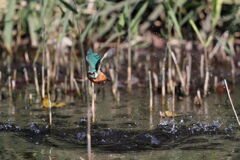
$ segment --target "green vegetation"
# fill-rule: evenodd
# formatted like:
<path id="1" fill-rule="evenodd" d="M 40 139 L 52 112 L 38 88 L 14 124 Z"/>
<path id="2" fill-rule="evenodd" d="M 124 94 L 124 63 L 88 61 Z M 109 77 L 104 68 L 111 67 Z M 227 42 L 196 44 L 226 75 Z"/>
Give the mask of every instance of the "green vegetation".
<path id="1" fill-rule="evenodd" d="M 225 31 L 229 31 L 232 36 L 238 31 L 240 23 L 239 14 L 239 3 L 233 1 L 215 0 L 211 2 L 203 1 L 193 1 L 181 0 L 176 2 L 171 0 L 164 1 L 158 0 L 147 1 L 139 0 L 120 1 L 118 2 L 103 0 L 97 1 L 92 5 L 86 0 L 78 0 L 73 1 L 61 0 L 45 1 L 41 0 L 35 1 L 27 1 L 5 0 L 1 7 L 5 10 L 1 15 L 2 42 L 9 52 L 15 46 L 17 37 L 30 39 L 32 47 L 38 47 L 40 42 L 44 40 L 42 36 L 45 34 L 47 40 L 56 39 L 59 41 L 66 35 L 75 41 L 80 35 L 80 39 L 84 44 L 85 40 L 89 44 L 104 42 L 110 43 L 115 41 L 120 36 L 123 43 L 127 33 L 126 27 L 129 25 L 132 33 L 132 41 L 136 40 L 138 36 L 143 36 L 148 31 L 152 31 L 152 28 L 157 28 L 153 30 L 159 37 L 163 37 L 167 39 L 175 38 L 186 39 L 192 39 L 199 38 L 199 34 L 194 33 L 187 21 L 193 20 L 205 37 L 212 31 L 214 36 L 219 35 Z M 141 40 L 139 43 L 143 43 Z"/>
<path id="2" fill-rule="evenodd" d="M 172 0 L 153 0 L 149 1 L 141 0 L 72 0 L 53 0 L 49 1 L 39 0 L 35 1 L 19 0 L 4 0 L 0 5 L 1 10 L 0 14 L 1 24 L 0 30 L 1 34 L 1 42 L 2 60 L 7 58 L 11 61 L 13 56 L 16 59 L 21 57 L 23 52 L 29 54 L 31 63 L 41 63 L 47 71 L 49 84 L 59 78 L 59 74 L 60 66 L 65 66 L 67 79 L 70 79 L 72 88 L 79 77 L 73 72 L 77 69 L 81 79 L 86 79 L 85 66 L 85 53 L 90 46 L 97 52 L 101 53 L 110 48 L 116 48 L 117 55 L 114 61 L 114 72 L 124 72 L 120 70 L 116 70 L 120 60 L 128 62 L 128 68 L 124 71 L 128 77 L 128 83 L 132 83 L 130 78 L 135 70 L 139 62 L 135 50 L 144 49 L 149 52 L 145 59 L 149 64 L 143 74 L 148 77 L 147 70 L 151 70 L 153 74 L 160 73 L 161 67 L 157 70 L 150 64 L 153 58 L 150 53 L 155 49 L 159 49 L 158 63 L 168 66 L 165 72 L 160 74 L 158 78 L 162 79 L 163 75 L 170 72 L 169 67 L 173 68 L 177 67 L 179 77 L 169 73 L 166 80 L 168 88 L 174 88 L 171 81 L 174 80 L 175 86 L 181 81 L 181 91 L 187 95 L 191 81 L 191 70 L 199 69 L 191 65 L 193 56 L 192 51 L 196 52 L 197 58 L 192 61 L 201 61 L 200 67 L 201 77 L 204 82 L 204 95 L 206 95 L 208 90 L 209 76 L 214 69 L 211 66 L 213 57 L 223 60 L 229 61 L 233 63 L 233 58 L 239 50 L 240 6 L 239 2 L 232 0 L 195 1 L 185 0 L 174 1 Z M 169 62 L 165 62 L 164 58 L 169 57 L 174 59 L 175 67 Z M 112 79 L 118 80 L 118 75 L 112 75 Z M 185 55 L 186 50 L 189 52 L 190 56 Z M 128 49 L 128 57 L 124 54 Z M 166 46 L 168 43 L 168 49 L 163 51 Z M 232 72 L 235 72 L 233 64 L 232 66 Z M 188 57 L 183 64 L 184 57 Z M 67 50 L 67 46 L 71 48 Z"/>
<path id="3" fill-rule="evenodd" d="M 65 132 L 61 139 L 66 136 L 77 137 L 77 141 L 87 143 L 88 159 L 92 159 L 91 146 L 99 137 L 95 134 L 101 134 L 111 139 L 111 141 L 106 141 L 102 139 L 100 143 L 106 147 L 108 142 L 130 149 L 125 141 L 144 138 L 151 141 L 151 148 L 162 143 L 162 139 L 158 140 L 152 135 L 155 131 L 139 135 L 134 131 L 133 137 L 117 132 L 116 143 L 112 139 L 112 128 L 102 132 L 93 132 L 96 137 L 91 141 L 91 129 L 101 129 L 101 127 L 91 127 L 91 123 L 97 121 L 96 109 L 98 104 L 99 110 L 105 117 L 100 118 L 103 122 L 112 121 L 111 115 L 115 122 L 110 125 L 120 124 L 117 120 L 123 118 L 129 128 L 139 124 L 126 122 L 135 117 L 132 113 L 136 112 L 138 116 L 135 120 L 144 124 L 149 118 L 149 128 L 153 130 L 153 115 L 157 116 L 160 121 L 164 118 L 175 118 L 191 111 L 208 117 L 222 119 L 218 117 L 212 116 L 208 113 L 224 110 L 229 111 L 222 100 L 210 105 L 217 110 L 210 110 L 204 98 L 212 92 L 226 93 L 226 89 L 236 117 L 239 122 L 230 94 L 234 87 L 235 82 L 239 81 L 240 70 L 235 68 L 240 67 L 240 5 L 239 0 L 0 0 L 0 100 L 9 99 L 7 113 L 11 116 L 9 120 L 20 121 L 13 116 L 20 111 L 15 105 L 19 105 L 17 101 L 13 102 L 18 98 L 29 100 L 28 105 L 21 108 L 28 114 L 21 114 L 26 122 L 25 115 L 34 116 L 44 124 L 48 118 L 49 125 L 42 132 L 34 123 L 29 131 L 23 128 L 22 131 L 48 138 L 54 135 L 58 130 L 45 134 L 45 130 L 52 129 L 50 126 L 55 123 L 54 127 L 61 126 L 54 118 L 65 120 L 66 116 L 61 116 L 51 108 L 70 107 L 74 108 L 80 106 L 84 109 L 84 119 L 79 121 L 79 109 L 68 113 L 69 109 L 63 110 L 64 115 L 75 116 L 78 122 L 73 124 L 79 130 L 79 122 L 86 126 L 83 133 L 77 132 L 71 135 Z M 165 127 L 169 126 L 163 136 L 170 138 L 166 133 L 176 137 L 178 129 L 171 119 L 170 123 L 163 123 Z M 210 127 L 222 126 L 222 121 L 212 125 L 196 123 L 195 127 L 199 124 L 199 134 L 207 127 L 212 131 L 218 132 L 217 128 Z M 49 111 L 47 118 L 41 116 L 42 109 L 31 108 L 35 102 Z M 186 100 L 186 104 L 182 103 L 184 107 L 175 108 L 176 99 Z M 141 107 L 146 105 L 146 93 L 149 93 L 149 112 Z M 7 131 L 11 131 L 15 128 L 20 131 L 19 127 L 13 127 L 1 123 Z M 224 130 L 228 135 L 233 129 L 232 125 Z M 112 95 L 106 94 L 105 86 L 111 89 Z M 88 65 L 86 61 L 86 53 L 89 48 L 93 49 L 87 57 Z M 137 94 L 141 94 L 134 103 L 130 102 Z M 69 123 L 62 123 L 73 131 L 70 125 L 73 121 Z M 133 94 L 121 92 L 120 88 L 125 89 Z M 191 132 L 188 127 L 182 126 L 178 128 L 188 128 L 187 133 Z M 135 87 L 146 87 L 135 91 Z M 147 144 L 139 141 L 135 141 L 141 145 Z M 119 110 L 126 110 L 128 114 L 123 113 Z M 98 102 L 105 101 L 101 107 Z M 69 97 L 69 101 L 65 102 L 65 97 Z M 232 117 L 227 114 L 228 118 L 232 121 Z M 51 141 L 46 145 L 54 145 Z M 205 147 L 201 142 L 200 148 Z M 193 104 L 199 106 L 194 109 Z M 156 132 L 165 130 L 160 128 Z M 181 119 L 180 124 L 186 120 Z M 171 148 L 176 144 L 170 144 Z M 127 108 L 121 107 L 126 104 Z M 49 153 L 53 152 L 51 147 Z M 125 98 L 120 96 L 130 96 Z"/>

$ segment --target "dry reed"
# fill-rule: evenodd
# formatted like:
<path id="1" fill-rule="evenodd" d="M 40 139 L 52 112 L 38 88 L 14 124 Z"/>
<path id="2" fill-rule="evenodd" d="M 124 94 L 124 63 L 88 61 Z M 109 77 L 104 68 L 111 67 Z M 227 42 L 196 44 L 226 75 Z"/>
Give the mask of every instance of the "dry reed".
<path id="1" fill-rule="evenodd" d="M 149 105 L 151 111 L 153 108 L 153 91 L 152 82 L 152 78 L 151 71 L 148 71 L 149 83 L 149 90 L 150 96 Z"/>
<path id="2" fill-rule="evenodd" d="M 228 97 L 231 105 L 236 118 L 238 124 L 240 127 L 240 122 L 236 111 L 234 106 L 232 100 L 229 90 L 228 85 L 226 80 L 224 79 L 225 86 L 227 91 Z"/>

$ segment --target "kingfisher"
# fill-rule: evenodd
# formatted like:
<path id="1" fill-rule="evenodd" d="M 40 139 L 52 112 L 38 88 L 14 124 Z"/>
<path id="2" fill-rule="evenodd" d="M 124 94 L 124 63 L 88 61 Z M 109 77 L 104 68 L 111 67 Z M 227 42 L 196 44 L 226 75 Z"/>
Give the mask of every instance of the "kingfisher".
<path id="1" fill-rule="evenodd" d="M 93 52 L 93 51 L 90 47 L 87 52 L 86 60 L 88 64 L 88 71 L 87 73 L 88 79 L 94 83 L 99 84 L 104 84 L 108 79 L 106 75 L 102 72 L 101 73 L 100 67 L 101 69 L 101 64 L 103 60 L 107 55 L 106 52 L 102 58 L 98 53 Z"/>

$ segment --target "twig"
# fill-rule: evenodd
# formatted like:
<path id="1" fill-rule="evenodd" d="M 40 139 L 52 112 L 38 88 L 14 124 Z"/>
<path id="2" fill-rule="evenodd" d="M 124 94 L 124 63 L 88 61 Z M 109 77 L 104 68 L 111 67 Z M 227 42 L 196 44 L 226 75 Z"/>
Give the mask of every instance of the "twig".
<path id="1" fill-rule="evenodd" d="M 240 122 L 237 115 L 235 108 L 232 101 L 228 87 L 226 80 L 224 79 L 225 86 L 227 91 L 228 97 L 233 110 L 237 121 L 239 126 L 240 126 Z"/>

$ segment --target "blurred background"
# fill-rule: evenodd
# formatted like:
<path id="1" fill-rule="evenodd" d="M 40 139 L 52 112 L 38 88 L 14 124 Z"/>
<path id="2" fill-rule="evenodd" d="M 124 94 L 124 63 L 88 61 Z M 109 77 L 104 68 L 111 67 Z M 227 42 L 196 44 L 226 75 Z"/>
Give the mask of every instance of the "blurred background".
<path id="1" fill-rule="evenodd" d="M 0 159 L 139 159 L 177 159 L 202 159 L 206 157 L 210 159 L 238 159 L 240 148 L 238 141 L 240 131 L 236 129 L 236 118 L 228 102 L 224 80 L 226 79 L 238 113 L 239 107 L 240 57 L 240 0 L 101 0 L 0 0 L 0 149 Z M 108 53 L 101 66 L 101 71 L 106 74 L 109 80 L 105 85 L 91 84 L 87 77 L 86 53 L 90 47 L 101 56 Z"/>
<path id="2" fill-rule="evenodd" d="M 162 84 L 161 81 L 166 81 L 166 85 L 171 86 L 174 82 L 174 87 L 179 86 L 184 94 L 188 94 L 192 88 L 200 88 L 206 95 L 209 88 L 226 77 L 234 82 L 240 65 L 239 61 L 240 30 L 240 15 L 239 2 L 236 0 L 209 0 L 195 1 L 181 0 L 177 1 L 169 0 L 153 0 L 149 1 L 141 0 L 72 0 L 54 0 L 50 1 L 38 0 L 34 1 L 18 0 L 1 0 L 0 9 L 0 30 L 1 36 L 0 43 L 1 59 L 6 62 L 1 64 L 1 68 L 2 72 L 7 73 L 2 69 L 6 68 L 8 74 L 5 79 L 16 70 L 23 73 L 23 69 L 34 71 L 28 67 L 28 63 L 42 65 L 48 70 L 52 81 L 62 80 L 69 74 L 68 79 L 80 79 L 80 81 L 85 79 L 84 70 L 85 66 L 84 57 L 88 48 L 92 48 L 102 55 L 109 49 L 114 48 L 115 50 L 109 56 L 110 61 L 106 61 L 107 65 L 103 65 L 103 71 L 107 72 L 113 82 L 117 81 L 117 87 L 127 86 L 130 91 L 132 86 L 146 86 L 148 78 L 148 71 L 151 70 L 151 75 L 154 79 L 154 87 L 159 89 Z M 45 61 L 49 56 L 49 62 Z"/>

